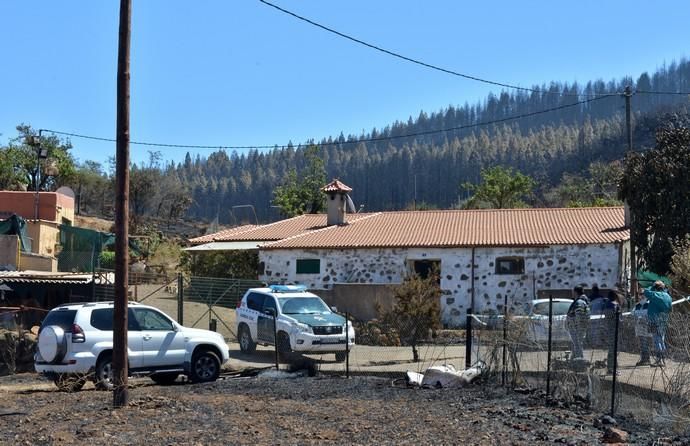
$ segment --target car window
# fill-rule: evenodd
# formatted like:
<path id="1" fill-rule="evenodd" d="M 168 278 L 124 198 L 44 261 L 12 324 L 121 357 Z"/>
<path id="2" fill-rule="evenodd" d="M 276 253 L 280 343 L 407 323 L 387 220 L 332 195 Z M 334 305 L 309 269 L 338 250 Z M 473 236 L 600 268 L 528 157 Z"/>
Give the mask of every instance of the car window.
<path id="1" fill-rule="evenodd" d="M 331 312 L 330 310 L 320 298 L 316 297 L 293 297 L 289 298 L 279 298 L 282 313 L 287 314 L 302 314 L 325 313 Z"/>
<path id="2" fill-rule="evenodd" d="M 113 331 L 113 318 L 114 308 L 103 308 L 101 309 L 96 309 L 91 312 L 90 322 L 91 326 L 99 330 L 106 331 Z M 138 331 L 139 327 L 133 312 L 130 308 L 129 310 L 128 323 L 128 331 Z"/>
<path id="3" fill-rule="evenodd" d="M 275 312 L 277 309 L 276 305 L 275 300 L 273 297 L 269 296 L 265 296 L 264 302 L 263 304 L 263 308 L 262 312 L 264 313 L 268 310 L 272 310 Z"/>
<path id="4" fill-rule="evenodd" d="M 566 315 L 571 303 L 567 301 L 553 301 L 553 315 L 556 316 L 562 315 Z M 541 315 L 548 316 L 549 312 L 549 301 L 545 302 L 540 302 L 534 305 L 532 310 L 533 314 L 537 315 Z"/>
<path id="5" fill-rule="evenodd" d="M 162 314 L 154 310 L 148 309 L 143 309 L 139 308 L 134 310 L 136 320 L 142 331 L 143 330 L 170 331 L 174 329 L 172 322 Z"/>
<path id="6" fill-rule="evenodd" d="M 53 325 L 58 326 L 66 332 L 71 332 L 71 328 L 74 321 L 77 310 L 56 310 L 48 313 L 41 326 L 42 327 Z"/>
<path id="7" fill-rule="evenodd" d="M 247 307 L 252 310 L 258 311 L 262 311 L 265 295 L 257 293 L 250 293 L 247 298 Z"/>

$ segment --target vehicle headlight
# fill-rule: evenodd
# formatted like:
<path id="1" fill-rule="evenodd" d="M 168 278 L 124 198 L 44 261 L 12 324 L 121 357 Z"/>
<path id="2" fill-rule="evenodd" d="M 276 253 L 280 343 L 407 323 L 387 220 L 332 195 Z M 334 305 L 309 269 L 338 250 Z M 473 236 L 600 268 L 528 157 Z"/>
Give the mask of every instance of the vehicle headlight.
<path id="1" fill-rule="evenodd" d="M 297 322 L 292 324 L 292 328 L 297 332 L 302 333 L 310 333 L 312 332 L 311 327 L 305 324 Z"/>

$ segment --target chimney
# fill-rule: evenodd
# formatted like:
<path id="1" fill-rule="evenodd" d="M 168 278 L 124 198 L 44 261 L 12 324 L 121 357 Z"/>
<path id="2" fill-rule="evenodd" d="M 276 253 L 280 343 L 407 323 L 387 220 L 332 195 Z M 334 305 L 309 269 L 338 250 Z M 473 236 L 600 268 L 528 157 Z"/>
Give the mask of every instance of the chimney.
<path id="1" fill-rule="evenodd" d="M 333 181 L 322 188 L 322 190 L 327 196 L 327 224 L 328 226 L 345 224 L 345 212 L 347 200 L 347 194 L 353 190 L 350 187 L 341 182 L 337 179 L 333 179 Z"/>

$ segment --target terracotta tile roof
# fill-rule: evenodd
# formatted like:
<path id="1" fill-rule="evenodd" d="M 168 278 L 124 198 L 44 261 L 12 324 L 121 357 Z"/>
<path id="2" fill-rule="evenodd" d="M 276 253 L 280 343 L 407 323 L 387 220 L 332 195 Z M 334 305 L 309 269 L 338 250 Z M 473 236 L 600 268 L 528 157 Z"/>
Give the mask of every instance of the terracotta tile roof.
<path id="1" fill-rule="evenodd" d="M 256 226 L 250 225 L 240 227 L 229 230 L 207 235 L 190 240 L 193 244 L 206 243 L 213 241 L 276 241 L 315 231 L 316 230 L 326 228 L 327 218 L 327 214 L 306 214 L 265 225 Z M 372 214 L 360 213 L 362 214 L 350 214 L 346 215 L 346 222 L 351 223 Z"/>
<path id="2" fill-rule="evenodd" d="M 224 230 L 214 233 L 190 239 L 189 241 L 193 244 L 209 243 L 240 232 L 259 227 L 258 225 L 244 225 Z"/>
<path id="3" fill-rule="evenodd" d="M 384 212 L 367 215 L 343 226 L 333 226 L 303 233 L 266 245 L 262 249 L 288 249 L 410 247 L 523 246 L 573 244 L 590 244 L 611 243 L 629 239 L 629 230 L 624 229 L 624 207 L 603 208 L 551 208 L 496 210 L 459 210 L 437 211 Z"/>
<path id="4" fill-rule="evenodd" d="M 353 189 L 346 185 L 337 179 L 333 179 L 333 181 L 320 189 L 325 193 L 332 192 L 351 192 Z"/>

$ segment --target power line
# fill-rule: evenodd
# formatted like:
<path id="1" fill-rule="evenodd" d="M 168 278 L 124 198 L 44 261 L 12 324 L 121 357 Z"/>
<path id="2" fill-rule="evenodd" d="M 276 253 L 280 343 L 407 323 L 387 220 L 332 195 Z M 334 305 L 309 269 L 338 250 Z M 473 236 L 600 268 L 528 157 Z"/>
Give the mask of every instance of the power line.
<path id="1" fill-rule="evenodd" d="M 317 143 L 314 145 L 323 146 L 335 146 L 349 144 L 356 144 L 364 142 L 377 142 L 444 133 L 486 126 L 517 120 L 561 110 L 612 97 L 618 96 L 618 94 L 607 94 L 594 98 L 586 99 L 572 103 L 528 113 L 524 113 L 494 120 L 441 129 L 424 131 L 400 135 L 385 136 L 344 141 Z M 258 145 L 235 146 L 231 145 L 197 145 L 166 143 L 145 142 L 139 141 L 130 141 L 130 144 L 135 145 L 172 148 L 196 149 L 236 150 L 259 149 L 270 149 L 290 146 L 290 144 Z M 100 137 L 69 132 L 47 129 L 39 129 L 43 132 L 72 137 L 93 140 L 109 142 L 116 142 L 116 139 Z"/>
<path id="2" fill-rule="evenodd" d="M 661 91 L 654 91 L 636 90 L 635 93 L 640 94 L 644 94 L 665 95 L 686 95 L 690 96 L 690 92 L 683 92 Z"/>
<path id="3" fill-rule="evenodd" d="M 581 97 L 586 95 L 548 91 L 509 84 L 490 80 L 467 74 L 462 73 L 432 64 L 413 58 L 405 56 L 401 54 L 364 41 L 326 26 L 304 17 L 264 0 L 259 0 L 260 2 L 277 10 L 319 28 L 351 41 L 389 55 L 421 66 L 448 74 L 479 82 L 502 87 L 518 90 L 542 94 L 551 94 L 563 96 L 574 96 Z"/>

